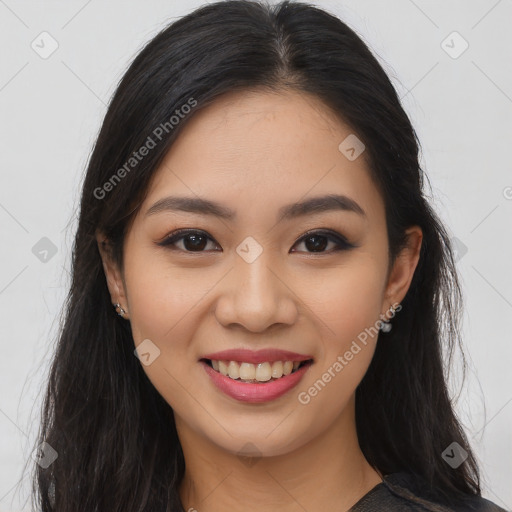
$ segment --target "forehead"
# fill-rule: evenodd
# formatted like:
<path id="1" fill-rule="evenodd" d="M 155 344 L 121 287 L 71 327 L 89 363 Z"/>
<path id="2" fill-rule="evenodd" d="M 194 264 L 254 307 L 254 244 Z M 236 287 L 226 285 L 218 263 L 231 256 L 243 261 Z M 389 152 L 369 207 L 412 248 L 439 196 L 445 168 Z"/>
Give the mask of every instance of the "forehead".
<path id="1" fill-rule="evenodd" d="M 192 139 L 196 142 L 201 141 L 205 147 L 215 147 L 216 151 L 212 153 L 212 157 L 221 157 L 223 153 L 239 153 L 243 151 L 254 155 L 260 147 L 277 148 L 294 151 L 298 155 L 308 148 L 304 146 L 304 142 L 310 139 L 318 147 L 333 143 L 329 139 L 333 137 L 337 139 L 343 133 L 351 133 L 350 128 L 341 121 L 326 105 L 313 95 L 293 90 L 286 90 L 275 92 L 260 90 L 229 92 L 195 114 L 186 125 L 179 136 L 180 143 L 184 143 Z M 262 160 L 266 155 L 261 155 Z"/>
<path id="2" fill-rule="evenodd" d="M 382 205 L 380 196 L 371 179 L 364 152 L 354 160 L 349 160 L 339 149 L 340 144 L 349 137 L 354 137 L 353 130 L 315 96 L 295 91 L 272 92 L 253 90 L 228 93 L 195 113 L 184 125 L 150 184 L 145 206 L 164 196 L 178 193 L 208 198 L 225 204 L 241 205 L 246 209 L 266 207 L 290 203 L 310 195 L 333 193 L 345 194 L 366 205 L 365 211 L 378 210 Z"/>

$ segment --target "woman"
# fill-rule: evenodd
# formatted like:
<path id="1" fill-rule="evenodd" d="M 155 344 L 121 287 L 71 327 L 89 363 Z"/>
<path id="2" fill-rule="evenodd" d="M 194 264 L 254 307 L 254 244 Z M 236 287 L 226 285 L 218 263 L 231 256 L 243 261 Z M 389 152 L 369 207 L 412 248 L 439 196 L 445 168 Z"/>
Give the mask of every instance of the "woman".
<path id="1" fill-rule="evenodd" d="M 479 468 L 449 401 L 441 353 L 457 344 L 460 291 L 447 232 L 424 198 L 416 135 L 386 74 L 362 41 L 341 20 L 307 4 L 284 2 L 274 7 L 246 1 L 226 1 L 207 5 L 170 25 L 145 46 L 125 74 L 111 102 L 88 166 L 73 254 L 73 279 L 63 326 L 46 393 L 40 437 L 41 455 L 34 484 L 39 508 L 44 511 L 243 511 L 502 510 L 480 496 Z"/>

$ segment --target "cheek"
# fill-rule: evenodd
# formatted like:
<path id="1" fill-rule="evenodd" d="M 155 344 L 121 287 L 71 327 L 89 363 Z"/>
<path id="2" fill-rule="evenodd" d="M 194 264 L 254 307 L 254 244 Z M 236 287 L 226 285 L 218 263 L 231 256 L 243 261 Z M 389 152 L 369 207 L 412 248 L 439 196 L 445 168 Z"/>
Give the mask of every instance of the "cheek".
<path id="1" fill-rule="evenodd" d="M 322 293 L 310 298 L 311 309 L 320 321 L 324 335 L 319 337 L 321 341 L 321 351 L 319 365 L 299 389 L 297 398 L 303 409 L 303 420 L 309 423 L 308 430 L 320 429 L 325 423 L 334 422 L 336 418 L 347 406 L 357 387 L 363 378 L 372 360 L 379 332 L 376 324 L 380 314 L 383 274 L 378 265 L 370 265 L 367 260 L 359 266 L 353 265 L 339 270 L 322 288 Z M 322 418 L 322 422 L 318 422 L 316 418 Z"/>
<path id="2" fill-rule="evenodd" d="M 336 345 L 343 345 L 348 343 L 366 328 L 372 327 L 379 318 L 382 296 L 382 286 L 384 278 L 383 270 L 368 258 L 358 257 L 358 264 L 348 264 L 335 269 L 330 269 L 324 278 L 318 280 L 319 285 L 304 290 L 304 300 L 312 311 L 322 322 L 330 339 L 337 340 Z"/>
<path id="3" fill-rule="evenodd" d="M 150 340 L 156 348 L 150 345 L 157 356 L 147 365 L 141 363 L 144 371 L 156 389 L 173 408 L 179 411 L 185 411 L 190 408 L 190 393 L 198 399 L 203 390 L 194 388 L 195 379 L 200 368 L 193 363 L 197 355 L 193 350 L 191 341 L 197 330 L 203 302 L 219 277 L 203 272 L 199 269 L 182 269 L 173 272 L 161 258 L 132 251 L 126 261 L 125 282 L 129 291 L 130 321 L 133 336 L 136 347 L 145 340 Z"/>
<path id="4" fill-rule="evenodd" d="M 170 265 L 165 265 L 165 258 L 159 257 L 146 257 L 132 255 L 129 268 L 126 274 L 126 284 L 129 292 L 130 315 L 135 340 L 147 338 L 158 340 L 162 343 L 167 344 L 172 343 L 173 339 L 182 340 L 186 332 L 184 328 L 189 318 L 194 316 L 196 309 L 215 282 L 214 276 L 203 273 L 196 269 L 182 269 L 178 271 L 171 269 Z"/>
<path id="5" fill-rule="evenodd" d="M 130 299 L 131 309 L 131 328 L 136 347 L 151 340 L 152 360 L 146 365 L 141 357 L 142 368 L 157 391 L 174 410 L 181 413 L 190 408 L 190 393 L 199 398 L 201 390 L 189 389 L 194 377 L 192 365 L 188 363 L 195 357 L 190 348 L 190 339 L 197 323 L 194 307 L 205 293 L 196 293 L 193 287 L 188 291 L 181 286 L 173 286 L 173 282 L 168 278 L 154 279 L 154 273 L 159 274 L 154 267 L 151 274 L 147 268 L 139 274 L 139 278 L 126 285 L 132 290 Z"/>

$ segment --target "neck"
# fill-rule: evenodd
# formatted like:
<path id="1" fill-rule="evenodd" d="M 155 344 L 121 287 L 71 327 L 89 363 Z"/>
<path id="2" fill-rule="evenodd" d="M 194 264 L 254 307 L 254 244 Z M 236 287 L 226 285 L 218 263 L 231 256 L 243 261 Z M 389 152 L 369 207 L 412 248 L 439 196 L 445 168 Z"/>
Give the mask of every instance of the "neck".
<path id="1" fill-rule="evenodd" d="M 242 509 L 248 512 L 261 511 L 264 504 L 265 510 L 279 510 L 283 512 L 296 512 L 302 510 L 348 510 L 363 496 L 382 480 L 379 474 L 369 465 L 359 447 L 355 425 L 354 401 L 352 400 L 326 431 L 322 432 L 298 449 L 282 455 L 263 457 L 243 457 L 225 450 L 186 426 L 176 417 L 176 423 L 186 463 L 185 475 L 178 490 L 185 511 L 216 512 Z"/>

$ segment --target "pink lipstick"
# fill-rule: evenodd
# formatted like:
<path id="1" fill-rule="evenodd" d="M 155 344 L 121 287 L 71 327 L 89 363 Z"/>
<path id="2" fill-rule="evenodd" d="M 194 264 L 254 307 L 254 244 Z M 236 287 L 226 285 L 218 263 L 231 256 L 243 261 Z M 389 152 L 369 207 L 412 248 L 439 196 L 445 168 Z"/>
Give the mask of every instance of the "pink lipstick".
<path id="1" fill-rule="evenodd" d="M 277 399 L 291 390 L 298 384 L 313 362 L 312 357 L 304 354 L 276 349 L 264 349 L 257 351 L 242 349 L 236 349 L 207 354 L 199 360 L 201 364 L 215 386 L 225 394 L 239 401 L 251 403 L 262 403 Z M 229 373 L 225 370 L 229 364 Z"/>

